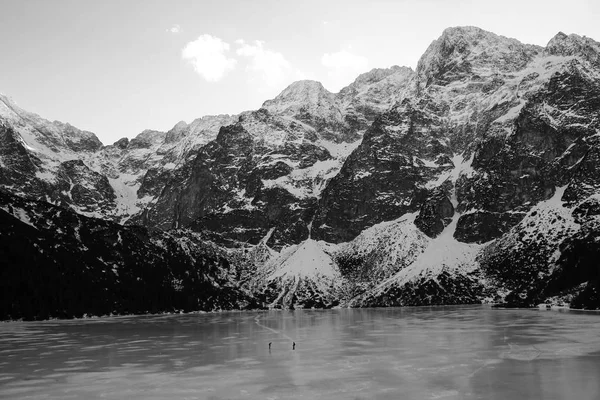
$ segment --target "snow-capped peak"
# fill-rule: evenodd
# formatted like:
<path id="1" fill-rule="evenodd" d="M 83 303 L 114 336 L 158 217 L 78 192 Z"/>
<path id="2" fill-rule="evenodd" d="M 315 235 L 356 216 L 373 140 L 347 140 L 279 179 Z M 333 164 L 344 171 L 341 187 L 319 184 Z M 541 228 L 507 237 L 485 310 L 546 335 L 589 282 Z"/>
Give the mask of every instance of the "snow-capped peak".
<path id="1" fill-rule="evenodd" d="M 585 36 L 580 36 L 576 34 L 567 35 L 562 32 L 558 32 L 548 43 L 545 49 L 545 53 L 549 55 L 562 56 L 579 56 L 597 66 L 600 66 L 600 44 L 592 39 Z"/>
<path id="2" fill-rule="evenodd" d="M 322 93 L 325 94 L 331 94 L 320 82 L 312 80 L 300 80 L 292 83 L 287 87 L 277 96 L 272 100 L 267 100 L 266 103 L 281 101 L 298 100 L 310 99 Z"/>
<path id="3" fill-rule="evenodd" d="M 179 141 L 185 134 L 186 128 L 188 128 L 188 124 L 184 121 L 179 121 L 173 128 L 167 132 L 165 139 L 165 143 L 170 143 Z"/>
<path id="4" fill-rule="evenodd" d="M 146 129 L 130 141 L 130 146 L 133 148 L 149 148 L 155 145 L 162 143 L 165 137 L 166 133 L 164 132 Z"/>
<path id="5" fill-rule="evenodd" d="M 359 75 L 355 80 L 355 81 L 345 88 L 340 91 L 342 92 L 351 88 L 359 89 L 364 86 L 371 85 L 380 81 L 392 75 L 397 74 L 403 75 L 408 77 L 415 73 L 410 67 L 393 65 L 395 66 L 388 68 L 375 68 L 365 73 Z"/>
<path id="6" fill-rule="evenodd" d="M 542 51 L 542 47 L 524 44 L 515 39 L 509 38 L 492 33 L 476 27 L 467 26 L 447 28 L 437 40 L 433 41 L 419 61 L 417 67 L 417 71 L 421 85 L 436 82 L 443 84 L 462 78 L 465 74 L 487 72 L 491 71 L 506 72 L 517 71 L 523 68 L 538 54 Z"/>
<path id="7" fill-rule="evenodd" d="M 339 113 L 337 109 L 335 96 L 325 88 L 320 82 L 309 80 L 302 80 L 291 84 L 272 100 L 266 100 L 261 107 L 266 109 L 273 114 L 293 116 L 300 112 L 306 112 L 313 115 L 327 117 L 334 116 Z"/>
<path id="8" fill-rule="evenodd" d="M 47 120 L 34 113 L 24 110 L 18 106 L 14 100 L 8 96 L 0 95 L 0 119 L 15 127 L 23 141 L 26 145 L 37 150 L 40 155 L 51 159 L 72 159 L 76 157 L 75 152 L 94 152 L 102 148 L 102 144 L 94 133 L 81 130 L 67 123 Z"/>

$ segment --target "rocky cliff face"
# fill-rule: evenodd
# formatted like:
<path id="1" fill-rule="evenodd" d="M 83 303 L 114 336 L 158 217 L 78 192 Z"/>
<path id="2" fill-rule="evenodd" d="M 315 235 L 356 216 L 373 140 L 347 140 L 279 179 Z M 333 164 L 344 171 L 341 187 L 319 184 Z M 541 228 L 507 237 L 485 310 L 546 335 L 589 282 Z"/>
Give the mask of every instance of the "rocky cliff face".
<path id="1" fill-rule="evenodd" d="M 338 304 L 361 306 L 470 303 L 496 300 L 519 305 L 532 305 L 547 301 L 569 301 L 584 307 L 598 306 L 597 200 L 600 193 L 599 157 L 600 117 L 600 44 L 589 38 L 559 33 L 544 47 L 524 44 L 474 27 L 447 28 L 426 50 L 415 71 L 404 67 L 376 69 L 362 75 L 335 95 L 315 81 L 295 82 L 259 109 L 234 116 L 205 117 L 188 124 L 181 122 L 168 132 L 146 131 L 134 138 L 103 147 L 92 134 L 24 112 L 3 96 L 0 100 L 0 184 L 7 190 L 71 208 L 82 214 L 164 230 L 188 228 L 210 241 L 233 249 L 235 260 L 248 267 L 244 287 L 256 307 L 327 306 Z"/>
<path id="2" fill-rule="evenodd" d="M 313 237 L 341 245 L 337 260 L 348 306 L 368 306 L 469 303 L 485 299 L 530 306 L 547 301 L 571 301 L 575 304 L 597 307 L 597 272 L 593 259 L 598 250 L 591 244 L 597 220 L 592 210 L 599 182 L 591 167 L 597 151 L 600 70 L 596 66 L 598 44 L 590 39 L 559 34 L 544 48 L 527 45 L 473 27 L 449 29 L 426 50 L 402 99 L 373 122 L 360 143 L 322 193 L 313 222 Z M 381 242 L 378 249 L 361 250 L 366 232 L 377 232 L 378 238 L 404 237 L 403 243 L 391 248 Z M 573 220 L 572 211 L 585 209 L 586 223 L 578 228 L 565 222 Z M 535 210 L 550 201 L 550 217 Z M 526 225 L 531 237 L 521 233 Z M 562 255 L 562 249 L 569 249 L 569 256 Z M 583 255 L 573 256 L 576 247 Z M 549 218 L 549 227 L 540 222 Z M 384 221 L 402 220 L 391 225 Z M 400 252 L 403 257 L 389 258 Z"/>
<path id="3" fill-rule="evenodd" d="M 147 130 L 130 140 L 125 138 L 104 147 L 92 133 L 81 131 L 67 124 L 49 121 L 21 109 L 7 97 L 0 97 L 0 126 L 15 138 L 1 142 L 7 162 L 0 166 L 3 178 L 3 186 L 21 195 L 47 199 L 54 204 L 68 206 L 85 215 L 104 218 L 123 223 L 142 223 L 152 227 L 167 228 L 196 224 L 195 220 L 209 214 L 211 220 L 228 220 L 238 215 L 224 215 L 223 210 L 237 209 L 259 194 L 267 200 L 276 191 L 282 198 L 270 207 L 271 223 L 286 213 L 282 208 L 298 208 L 300 203 L 315 203 L 327 181 L 335 174 L 377 113 L 393 104 L 395 97 L 387 94 L 405 86 L 407 77 L 413 72 L 408 69 L 396 67 L 386 70 L 375 70 L 360 77 L 344 91 L 337 94 L 330 93 L 318 82 L 302 81 L 292 84 L 273 100 L 266 101 L 260 110 L 233 116 L 206 116 L 188 124 L 180 122 L 167 132 Z M 228 181 L 229 191 L 205 206 L 193 202 L 202 200 L 189 194 L 204 189 L 205 181 L 190 174 L 195 164 L 203 164 L 218 175 L 235 174 L 226 152 L 210 154 L 211 160 L 198 160 L 209 153 L 201 151 L 205 146 L 240 146 L 228 134 L 236 124 L 244 129 L 252 140 L 252 151 L 244 156 L 252 161 L 244 167 L 243 173 L 253 182 L 247 194 L 240 196 L 245 187 L 234 187 Z M 241 235 L 215 231 L 215 236 L 224 236 L 224 242 L 250 238 L 255 244 L 269 230 L 269 223 L 252 234 Z M 283 234 L 285 243 L 297 242 L 307 235 L 308 217 L 303 216 L 296 233 Z M 73 165 L 62 163 L 80 160 L 74 181 L 67 179 L 64 170 L 73 170 Z M 22 155 L 20 160 L 7 167 L 16 146 Z M 182 198 L 176 197 L 170 189 L 175 186 L 183 191 Z M 314 206 L 303 206 L 309 213 L 314 213 Z M 259 210 L 245 220 L 255 220 Z M 88 185 L 79 185 L 90 177 Z M 279 232 L 273 236 L 275 240 L 280 236 Z M 264 202 L 257 198 L 255 204 Z M 225 129 L 219 138 L 221 128 Z"/>
<path id="4" fill-rule="evenodd" d="M 352 301 L 353 305 L 390 305 L 466 303 L 491 297 L 512 304 L 529 306 L 562 298 L 575 304 L 591 306 L 597 292 L 597 268 L 591 266 L 597 250 L 590 244 L 597 221 L 590 209 L 598 192 L 598 179 L 590 177 L 591 168 L 584 165 L 595 158 L 599 128 L 597 124 L 600 106 L 597 102 L 599 77 L 595 63 L 598 45 L 589 39 L 559 34 L 550 43 L 547 50 L 524 45 L 472 28 L 446 30 L 441 38 L 432 44 L 419 63 L 416 102 L 428 114 L 441 118 L 417 136 L 420 141 L 430 140 L 438 128 L 445 132 L 447 147 L 435 151 L 442 160 L 452 155 L 454 168 L 446 171 L 440 169 L 440 162 L 429 163 L 437 170 L 430 181 L 425 173 L 415 174 L 425 182 L 413 181 L 412 195 L 396 191 L 393 195 L 410 205 L 420 195 L 418 189 L 427 189 L 426 200 L 416 201 L 421 207 L 407 210 L 418 213 L 414 223 L 432 239 L 431 245 L 409 266 Z M 584 225 L 578 225 L 572 213 L 583 208 L 586 216 Z M 341 225 L 373 217 L 365 212 L 343 221 Z M 491 55 L 481 50 L 481 42 L 499 49 L 499 54 Z M 419 151 L 404 152 L 386 151 L 387 157 L 411 154 L 421 157 Z M 449 245 L 433 244 L 444 237 L 453 238 Z M 342 203 L 347 201 L 334 192 L 331 197 Z M 580 258 L 572 255 L 575 248 L 582 252 Z M 406 124 L 413 129 L 424 122 Z M 388 173 L 389 168 L 386 164 L 380 174 Z M 570 257 L 562 255 L 563 250 L 569 249 Z M 341 182 L 340 188 L 350 183 Z"/>
<path id="5" fill-rule="evenodd" d="M 235 122 L 236 118 L 228 116 L 211 116 L 198 119 L 189 124 L 180 121 L 169 133 L 147 130 L 130 140 L 125 138 L 105 147 L 93 133 L 79 130 L 68 124 L 47 121 L 37 115 L 21 109 L 8 97 L 0 95 L 0 131 L 3 138 L 0 144 L 1 159 L 0 172 L 3 187 L 23 196 L 43 199 L 57 205 L 67 206 L 84 215 L 108 219 L 118 222 L 125 222 L 137 214 L 160 193 L 176 168 L 188 162 L 199 148 L 215 138 L 220 127 Z"/>
<path id="6" fill-rule="evenodd" d="M 274 227 L 269 244 L 278 249 L 285 245 L 300 243 L 309 236 L 309 225 L 317 209 L 318 199 L 331 178 L 337 174 L 347 156 L 357 144 L 376 112 L 390 106 L 396 99 L 385 94 L 397 89 L 399 93 L 404 90 L 412 73 L 409 69 L 396 67 L 386 70 L 375 70 L 361 76 L 351 85 L 337 94 L 330 93 L 318 82 L 302 81 L 292 84 L 273 100 L 266 101 L 260 110 L 241 114 L 236 124 L 222 127 L 215 140 L 209 143 L 198 152 L 194 160 L 175 172 L 174 177 L 155 202 L 148 206 L 141 219 L 145 224 L 165 229 L 178 226 L 188 226 L 202 231 L 218 242 L 230 245 L 236 242 L 258 243 Z"/>

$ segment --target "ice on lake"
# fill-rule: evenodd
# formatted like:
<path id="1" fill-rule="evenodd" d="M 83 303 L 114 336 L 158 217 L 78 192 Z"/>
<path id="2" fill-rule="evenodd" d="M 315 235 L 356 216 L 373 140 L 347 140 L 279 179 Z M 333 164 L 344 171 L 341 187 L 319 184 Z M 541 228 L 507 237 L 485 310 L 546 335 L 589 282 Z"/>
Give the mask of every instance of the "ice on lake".
<path id="1" fill-rule="evenodd" d="M 25 399 L 421 399 L 599 399 L 600 392 L 600 314 L 535 310 L 498 310 L 483 306 L 467 307 L 311 310 L 117 317 L 84 320 L 0 323 L 0 398 Z"/>

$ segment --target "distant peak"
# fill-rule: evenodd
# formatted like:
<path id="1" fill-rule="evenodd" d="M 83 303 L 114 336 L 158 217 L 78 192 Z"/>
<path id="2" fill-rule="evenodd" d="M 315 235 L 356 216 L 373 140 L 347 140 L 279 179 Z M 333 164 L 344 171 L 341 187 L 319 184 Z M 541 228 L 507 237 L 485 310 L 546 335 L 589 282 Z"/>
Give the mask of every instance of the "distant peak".
<path id="1" fill-rule="evenodd" d="M 182 121 L 184 120 L 180 121 L 171 129 L 174 130 L 180 130 L 185 128 L 189 125 L 184 121 Z"/>
<path id="2" fill-rule="evenodd" d="M 375 68 L 365 73 L 360 74 L 355 80 L 352 85 L 358 85 L 367 83 L 371 83 L 379 81 L 391 75 L 396 74 L 412 75 L 414 72 L 410 67 L 394 65 L 389 68 Z"/>
<path id="3" fill-rule="evenodd" d="M 292 94 L 297 93 L 307 93 L 322 92 L 329 93 L 322 83 L 317 81 L 311 80 L 300 80 L 292 83 L 281 92 L 276 98 L 278 98 Z"/>
<path id="4" fill-rule="evenodd" d="M 145 129 L 138 135 L 144 135 L 144 136 L 160 134 L 165 133 L 160 131 L 151 129 Z"/>
<path id="5" fill-rule="evenodd" d="M 578 37 L 577 35 L 568 35 L 561 31 L 559 31 L 555 36 L 551 38 L 546 47 L 546 50 L 551 50 L 557 47 L 558 46 L 564 46 L 565 43 L 570 42 L 576 42 Z"/>
<path id="6" fill-rule="evenodd" d="M 433 82 L 443 85 L 454 80 L 461 79 L 476 71 L 487 71 L 494 70 L 504 72 L 510 72 L 522 69 L 536 55 L 542 51 L 541 47 L 522 43 L 515 39 L 501 36 L 474 26 L 463 26 L 446 28 L 440 37 L 431 43 L 419 61 L 417 67 L 417 73 L 419 77 L 420 86 L 426 86 Z"/>
<path id="7" fill-rule="evenodd" d="M 443 42 L 451 42 L 455 43 L 463 40 L 467 46 L 470 47 L 475 46 L 482 42 L 486 44 L 503 43 L 512 43 L 512 44 L 524 46 L 521 42 L 513 38 L 509 38 L 475 26 L 458 26 L 446 28 L 441 35 L 434 43 L 442 41 Z"/>
<path id="8" fill-rule="evenodd" d="M 59 126 L 67 128 L 76 128 L 68 122 L 64 122 L 57 120 L 55 120 L 51 122 L 54 123 L 52 124 Z"/>
<path id="9" fill-rule="evenodd" d="M 11 96 L 5 95 L 2 93 L 0 93 L 0 101 L 4 103 L 12 108 L 14 107 L 18 107 L 18 106 Z"/>
<path id="10" fill-rule="evenodd" d="M 313 80 L 301 80 L 291 83 L 288 87 L 288 88 L 301 87 L 307 87 L 324 88 L 321 82 Z"/>
<path id="11" fill-rule="evenodd" d="M 273 99 L 265 101 L 262 106 L 270 112 L 281 111 L 282 107 L 286 108 L 290 105 L 295 106 L 305 104 L 315 104 L 319 103 L 319 99 L 329 98 L 329 97 L 333 98 L 333 94 L 326 89 L 320 82 L 312 80 L 300 80 L 292 83 Z"/>
<path id="12" fill-rule="evenodd" d="M 552 40 L 557 39 L 557 40 L 561 40 L 566 38 L 569 36 L 567 35 L 561 31 L 559 31 L 554 37 Z"/>
<path id="13" fill-rule="evenodd" d="M 600 44 L 594 40 L 585 36 L 581 36 L 576 34 L 570 34 L 568 35 L 562 32 L 559 32 L 549 41 L 545 49 L 546 54 L 558 56 L 579 56 L 595 65 L 600 66 Z"/>
<path id="14" fill-rule="evenodd" d="M 573 33 L 569 35 L 559 31 L 548 43 L 546 47 L 546 52 L 556 55 L 571 55 L 585 47 L 591 47 L 597 49 L 600 45 L 598 42 L 585 36 L 580 36 Z"/>
<path id="15" fill-rule="evenodd" d="M 172 132 L 179 133 L 187 129 L 190 125 L 188 125 L 184 120 L 180 121 L 171 128 L 167 133 Z"/>
<path id="16" fill-rule="evenodd" d="M 494 33 L 486 31 L 481 28 L 474 26 L 457 26 L 455 27 L 449 27 L 445 29 L 442 33 L 442 37 L 445 36 L 465 35 L 488 34 L 495 35 Z"/>
<path id="17" fill-rule="evenodd" d="M 125 138 L 122 138 L 113 143 L 113 146 L 117 147 L 121 149 L 126 149 L 129 144 L 129 140 L 127 137 L 123 137 Z"/>
<path id="18" fill-rule="evenodd" d="M 411 67 L 394 65 L 389 68 L 389 69 L 394 71 L 395 72 L 414 72 L 412 68 Z"/>
<path id="19" fill-rule="evenodd" d="M 437 40 L 437 42 L 441 41 L 446 42 L 451 42 L 455 43 L 459 41 L 464 41 L 472 45 L 475 45 L 481 41 L 490 42 L 506 41 L 506 40 L 518 42 L 516 39 L 511 39 L 483 29 L 475 26 L 458 26 L 454 27 L 450 27 L 445 29 Z"/>
<path id="20" fill-rule="evenodd" d="M 181 139 L 185 134 L 186 129 L 188 128 L 188 124 L 184 121 L 180 121 L 169 130 L 166 134 L 165 139 L 165 143 L 170 143 L 175 142 Z"/>
<path id="21" fill-rule="evenodd" d="M 161 143 L 166 135 L 166 133 L 164 132 L 148 129 L 146 129 L 129 141 L 129 145 L 133 148 L 148 148 L 154 144 Z"/>

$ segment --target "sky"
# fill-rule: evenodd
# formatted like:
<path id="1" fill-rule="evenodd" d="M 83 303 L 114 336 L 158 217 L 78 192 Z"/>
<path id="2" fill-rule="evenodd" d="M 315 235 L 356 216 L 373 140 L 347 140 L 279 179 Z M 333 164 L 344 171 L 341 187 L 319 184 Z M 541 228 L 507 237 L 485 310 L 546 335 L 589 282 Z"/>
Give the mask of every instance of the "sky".
<path id="1" fill-rule="evenodd" d="M 59 120 L 95 133 L 105 145 L 124 137 L 133 137 L 145 129 L 168 130 L 181 120 L 188 122 L 205 115 L 232 114 L 259 108 L 265 100 L 273 98 L 292 82 L 302 79 L 319 80 L 329 91 L 336 92 L 370 69 L 402 65 L 414 68 L 427 47 L 446 27 L 471 25 L 528 43 L 544 46 L 559 31 L 584 35 L 600 41 L 600 0 L 517 0 L 342 0 L 298 1 L 278 0 L 196 1 L 108 0 L 0 0 L 0 92 L 12 98 L 20 107 L 51 120 Z"/>

